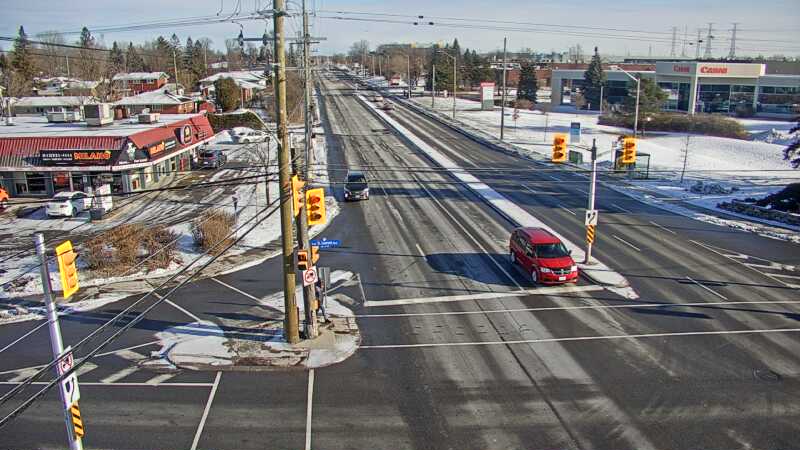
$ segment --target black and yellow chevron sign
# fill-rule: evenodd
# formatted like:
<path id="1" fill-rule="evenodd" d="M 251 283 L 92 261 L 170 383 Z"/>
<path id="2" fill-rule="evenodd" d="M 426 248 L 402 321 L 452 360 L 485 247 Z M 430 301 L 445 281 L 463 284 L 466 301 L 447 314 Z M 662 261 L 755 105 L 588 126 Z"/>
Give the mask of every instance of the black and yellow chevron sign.
<path id="1" fill-rule="evenodd" d="M 74 434 L 76 438 L 82 438 L 85 432 L 83 424 L 79 407 L 77 402 L 70 407 L 70 412 L 73 426 Z"/>
<path id="2" fill-rule="evenodd" d="M 588 225 L 587 228 L 586 239 L 587 243 L 591 244 L 594 242 L 595 238 L 595 225 Z"/>

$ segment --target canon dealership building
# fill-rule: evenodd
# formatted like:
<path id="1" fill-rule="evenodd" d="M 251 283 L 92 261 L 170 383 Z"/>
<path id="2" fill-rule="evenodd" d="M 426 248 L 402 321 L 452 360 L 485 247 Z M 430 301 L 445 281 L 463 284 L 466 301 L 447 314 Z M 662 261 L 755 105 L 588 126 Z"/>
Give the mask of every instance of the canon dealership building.
<path id="1" fill-rule="evenodd" d="M 652 79 L 668 93 L 668 99 L 664 106 L 665 110 L 682 112 L 731 113 L 744 106 L 751 107 L 754 114 L 764 116 L 789 117 L 800 113 L 800 75 L 765 75 L 765 64 L 747 63 L 685 62 L 660 61 L 655 63 L 655 71 L 639 71 L 630 73 Z M 552 74 L 552 105 L 562 105 L 571 103 L 583 85 L 584 70 L 554 70 Z M 607 81 L 603 97 L 610 105 L 622 103 L 627 95 L 635 89 L 635 84 L 625 73 L 612 67 L 605 71 Z"/>

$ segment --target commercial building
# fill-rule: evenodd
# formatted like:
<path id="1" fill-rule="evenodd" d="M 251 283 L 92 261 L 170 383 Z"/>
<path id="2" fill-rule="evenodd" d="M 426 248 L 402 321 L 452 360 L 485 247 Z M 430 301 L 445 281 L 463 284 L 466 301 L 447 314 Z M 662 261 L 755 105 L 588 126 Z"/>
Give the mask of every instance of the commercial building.
<path id="1" fill-rule="evenodd" d="M 765 116 L 788 117 L 800 113 L 800 75 L 766 75 L 764 64 L 702 62 L 694 61 L 684 62 L 658 61 L 654 71 L 630 72 L 653 80 L 669 94 L 664 110 L 693 113 L 698 112 L 731 114 L 743 108 L 756 115 Z M 579 93 L 583 85 L 584 70 L 554 70 L 552 74 L 552 104 L 559 105 L 574 103 L 575 94 Z M 627 95 L 635 89 L 635 83 L 623 72 L 611 68 L 604 71 L 607 78 L 603 99 L 612 105 L 622 103 Z"/>
<path id="2" fill-rule="evenodd" d="M 50 196 L 62 190 L 84 190 L 88 187 L 110 183 L 113 193 L 128 193 L 156 187 L 174 178 L 177 172 L 189 169 L 195 149 L 212 139 L 214 133 L 205 114 L 188 115 L 162 115 L 153 123 L 141 123 L 124 120 L 101 126 L 89 126 L 84 122 L 58 123 L 48 122 L 46 117 L 24 117 L 15 119 L 13 127 L 0 125 L 0 183 L 14 196 Z"/>
<path id="3" fill-rule="evenodd" d="M 12 115 L 19 116 L 43 116 L 50 112 L 82 112 L 83 105 L 98 103 L 97 99 L 92 97 L 74 96 L 56 96 L 40 97 L 22 97 L 17 99 L 12 105 Z"/>

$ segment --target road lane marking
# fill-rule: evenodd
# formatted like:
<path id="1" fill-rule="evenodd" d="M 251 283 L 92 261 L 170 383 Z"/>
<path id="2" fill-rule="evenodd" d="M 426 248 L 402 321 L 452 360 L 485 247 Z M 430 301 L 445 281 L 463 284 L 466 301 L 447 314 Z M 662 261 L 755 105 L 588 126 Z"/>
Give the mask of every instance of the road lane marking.
<path id="1" fill-rule="evenodd" d="M 185 314 L 196 321 L 197 322 L 203 322 L 199 317 L 177 304 L 172 301 L 168 299 L 165 299 L 164 302 L 172 306 Z M 158 294 L 154 292 L 154 296 L 155 295 L 161 299 L 163 299 L 163 297 Z"/>
<path id="2" fill-rule="evenodd" d="M 616 204 L 617 203 L 613 203 L 610 205 L 622 211 L 630 214 L 634 214 L 633 212 Z"/>
<path id="3" fill-rule="evenodd" d="M 174 373 L 164 373 L 166 374 L 161 374 L 154 377 L 146 381 L 145 384 L 156 386 L 161 384 L 165 381 L 170 379 L 176 376 L 178 374 Z"/>
<path id="4" fill-rule="evenodd" d="M 601 286 L 592 285 L 588 286 L 560 286 L 526 289 L 520 291 L 500 292 L 491 292 L 475 294 L 413 298 L 379 301 L 368 301 L 364 303 L 364 307 L 378 307 L 404 305 L 421 304 L 453 302 L 465 301 L 484 300 L 532 295 L 550 295 L 570 293 L 598 291 L 605 289 Z"/>
<path id="5" fill-rule="evenodd" d="M 114 383 L 92 382 L 88 382 L 80 381 L 80 386 L 99 386 L 103 387 L 105 386 L 128 387 L 212 387 L 214 383 L 184 383 L 180 382 L 172 383 L 164 383 L 156 385 L 144 383 L 145 382 L 120 382 Z M 1 381 L 0 385 L 16 385 L 21 384 L 24 382 Z M 46 385 L 51 382 L 43 381 L 45 382 L 37 382 L 29 383 L 32 385 Z"/>
<path id="6" fill-rule="evenodd" d="M 415 245 L 419 253 L 423 258 L 427 256 L 426 255 L 424 251 L 422 249 L 418 243 L 415 243 Z"/>
<path id="7" fill-rule="evenodd" d="M 103 356 L 116 355 L 126 351 L 148 346 L 152 345 L 161 344 L 161 341 L 153 341 L 149 342 L 119 349 L 98 354 L 93 357 L 95 358 Z"/>
<path id="8" fill-rule="evenodd" d="M 615 235 L 612 235 L 612 237 L 639 252 L 641 252 L 641 249 L 619 237 Z"/>
<path id="9" fill-rule="evenodd" d="M 238 293 L 255 301 L 259 303 L 262 301 L 258 298 L 235 287 L 214 277 L 210 279 Z"/>
<path id="10" fill-rule="evenodd" d="M 725 257 L 746 267 L 785 286 L 792 288 L 796 286 L 783 281 L 771 274 L 761 271 L 747 263 L 742 262 L 738 259 L 749 259 L 749 256 L 744 254 L 732 255 L 726 254 L 716 250 L 709 245 L 693 240 L 688 240 L 691 242 L 721 256 Z"/>
<path id="11" fill-rule="evenodd" d="M 665 231 L 674 235 L 678 234 L 677 233 L 653 221 L 650 221 L 651 224 Z"/>
<path id="12" fill-rule="evenodd" d="M 307 406 L 306 423 L 306 427 L 305 450 L 311 450 L 311 429 L 312 417 L 313 395 L 314 384 L 315 370 L 311 368 L 308 373 L 308 383 Z"/>
<path id="13" fill-rule="evenodd" d="M 725 296 L 704 285 L 693 279 L 688 276 L 685 277 L 685 278 L 695 284 L 706 290 L 711 293 L 725 300 L 729 300 Z"/>
<path id="14" fill-rule="evenodd" d="M 208 399 L 197 430 L 192 443 L 191 450 L 196 450 L 206 421 L 213 401 L 218 387 L 221 376 L 222 371 L 217 371 L 216 376 L 211 389 Z"/>
<path id="15" fill-rule="evenodd" d="M 668 308 L 699 307 L 701 308 L 719 306 L 751 305 L 774 304 L 800 304 L 800 300 L 772 301 L 763 301 L 703 302 L 675 303 L 639 303 L 615 305 L 593 305 L 571 306 L 545 307 L 502 309 L 493 310 L 434 312 L 385 314 L 358 314 L 353 316 L 357 318 L 382 318 L 428 316 L 435 316 L 442 315 L 446 316 L 465 315 L 499 313 L 532 312 L 560 311 L 583 310 L 621 309 L 640 308 Z M 584 300 L 588 299 L 584 297 L 562 297 L 567 299 Z M 787 312 L 784 314 L 793 314 Z"/>
<path id="16" fill-rule="evenodd" d="M 565 207 L 561 205 L 558 205 L 558 207 L 565 211 L 574 216 L 576 216 L 576 213 Z"/>
<path id="17" fill-rule="evenodd" d="M 113 383 L 122 379 L 138 371 L 140 367 L 136 366 L 130 366 L 119 371 L 107 377 L 100 379 L 100 383 Z"/>
<path id="18" fill-rule="evenodd" d="M 638 339 L 672 337 L 727 335 L 738 335 L 800 332 L 800 328 L 787 328 L 783 329 L 728 330 L 661 333 L 597 336 L 586 336 L 555 338 L 530 339 L 524 340 L 492 341 L 457 342 L 401 344 L 367 345 L 358 347 L 360 349 L 394 349 L 473 346 L 513 345 L 587 341 L 618 340 L 623 339 Z"/>

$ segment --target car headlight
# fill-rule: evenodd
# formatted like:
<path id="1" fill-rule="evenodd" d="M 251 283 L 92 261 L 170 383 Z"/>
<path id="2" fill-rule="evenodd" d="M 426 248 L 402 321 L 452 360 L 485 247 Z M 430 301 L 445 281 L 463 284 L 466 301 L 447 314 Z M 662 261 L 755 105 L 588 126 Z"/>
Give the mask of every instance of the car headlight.
<path id="1" fill-rule="evenodd" d="M 552 270 L 546 267 L 540 267 L 540 271 L 543 273 L 552 273 Z"/>
<path id="2" fill-rule="evenodd" d="M 576 272 L 578 270 L 578 266 L 576 265 L 572 265 L 570 269 L 572 273 L 573 272 Z"/>

